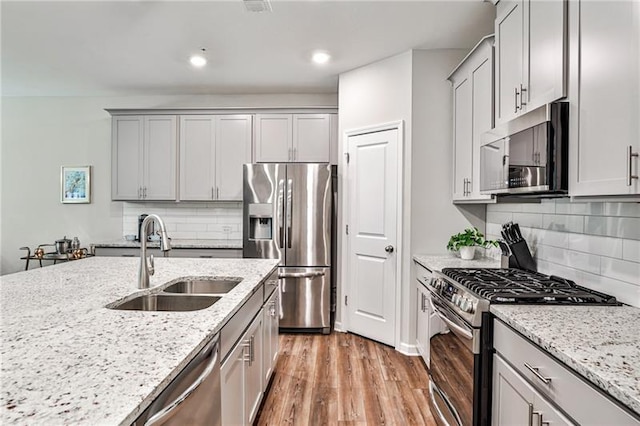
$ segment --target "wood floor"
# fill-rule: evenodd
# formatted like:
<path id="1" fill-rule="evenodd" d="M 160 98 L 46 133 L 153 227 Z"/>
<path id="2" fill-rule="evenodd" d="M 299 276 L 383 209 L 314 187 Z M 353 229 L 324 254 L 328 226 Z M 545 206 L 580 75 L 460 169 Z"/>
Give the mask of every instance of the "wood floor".
<path id="1" fill-rule="evenodd" d="M 255 425 L 436 425 L 428 404 L 428 379 L 426 367 L 420 358 L 404 356 L 392 348 L 352 334 L 334 333 L 328 336 L 307 334 L 284 334 L 280 336 L 280 355 L 270 387 L 257 416 Z"/>

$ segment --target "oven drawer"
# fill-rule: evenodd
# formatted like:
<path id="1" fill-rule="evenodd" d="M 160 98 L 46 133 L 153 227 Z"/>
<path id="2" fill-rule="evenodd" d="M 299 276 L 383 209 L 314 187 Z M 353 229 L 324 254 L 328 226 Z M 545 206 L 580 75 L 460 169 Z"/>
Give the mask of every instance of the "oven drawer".
<path id="1" fill-rule="evenodd" d="M 591 425 L 598 426 L 606 424 L 625 425 L 640 425 L 639 421 L 615 403 L 606 395 L 581 378 L 543 351 L 499 320 L 494 319 L 494 348 L 509 364 L 523 376 L 543 395 L 584 426 Z"/>

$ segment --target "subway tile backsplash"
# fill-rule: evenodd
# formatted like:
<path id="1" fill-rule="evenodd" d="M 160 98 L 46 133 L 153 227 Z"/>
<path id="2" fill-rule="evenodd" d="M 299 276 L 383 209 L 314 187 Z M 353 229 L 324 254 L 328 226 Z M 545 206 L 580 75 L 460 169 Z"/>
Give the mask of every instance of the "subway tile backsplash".
<path id="1" fill-rule="evenodd" d="M 567 200 L 545 200 L 540 203 L 510 203 L 487 205 L 487 238 L 496 239 L 500 238 L 501 224 L 510 221 L 519 222 L 523 234 L 538 264 L 538 270 L 543 273 L 557 275 L 574 280 L 577 284 L 613 295 L 623 302 L 640 308 L 640 203 L 571 202 Z"/>
<path id="2" fill-rule="evenodd" d="M 242 202 L 229 203 L 182 203 L 176 204 L 154 203 L 123 203 L 123 235 L 132 234 L 137 234 L 138 215 L 156 213 L 164 220 L 169 237 L 179 239 L 211 239 L 234 240 L 242 239 Z"/>

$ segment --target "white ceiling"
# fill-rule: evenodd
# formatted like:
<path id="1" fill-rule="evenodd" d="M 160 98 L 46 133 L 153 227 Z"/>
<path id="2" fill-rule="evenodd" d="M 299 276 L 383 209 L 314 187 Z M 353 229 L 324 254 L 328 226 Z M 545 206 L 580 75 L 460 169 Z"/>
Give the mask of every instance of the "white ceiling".
<path id="1" fill-rule="evenodd" d="M 76 96 L 149 94 L 337 93 L 338 74 L 413 48 L 470 48 L 483 36 L 492 32 L 495 9 L 491 3 L 478 0 L 418 1 L 336 1 L 306 0 L 290 1 L 272 0 L 272 13 L 248 13 L 240 0 L 187 2 L 183 1 L 86 1 L 59 2 L 3 1 L 1 5 L 1 48 L 2 96 Z M 331 63 L 321 67 L 310 64 L 309 57 L 314 48 L 328 50 L 334 56 Z M 209 63 L 204 69 L 194 69 L 188 63 L 188 56 L 206 47 Z"/>

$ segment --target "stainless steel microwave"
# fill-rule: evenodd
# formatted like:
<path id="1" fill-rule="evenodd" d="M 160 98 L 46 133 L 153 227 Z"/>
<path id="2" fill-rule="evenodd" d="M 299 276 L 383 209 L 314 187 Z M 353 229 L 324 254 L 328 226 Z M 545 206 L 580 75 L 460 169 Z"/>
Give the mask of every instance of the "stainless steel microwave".
<path id="1" fill-rule="evenodd" d="M 569 104 L 565 102 L 556 102 L 542 107 L 505 125 L 492 130 L 482 135 L 480 151 L 480 192 L 484 194 L 530 194 L 562 196 L 568 194 L 568 122 Z"/>

